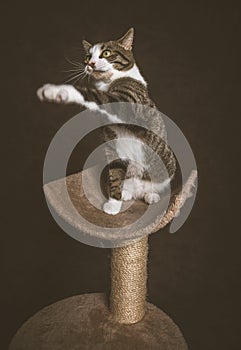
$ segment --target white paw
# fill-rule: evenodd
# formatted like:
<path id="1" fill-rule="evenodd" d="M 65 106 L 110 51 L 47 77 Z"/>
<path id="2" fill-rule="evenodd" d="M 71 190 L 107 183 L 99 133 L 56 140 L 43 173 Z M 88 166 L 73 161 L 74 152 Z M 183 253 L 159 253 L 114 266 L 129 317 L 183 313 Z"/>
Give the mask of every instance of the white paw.
<path id="1" fill-rule="evenodd" d="M 132 199 L 133 197 L 131 192 L 130 194 L 130 192 L 126 190 L 122 190 L 122 195 L 121 199 L 124 201 L 128 201 Z"/>
<path id="2" fill-rule="evenodd" d="M 152 204 L 157 203 L 160 199 L 160 198 L 159 194 L 155 193 L 146 193 L 144 197 L 144 201 L 148 204 Z"/>
<path id="3" fill-rule="evenodd" d="M 37 95 L 41 101 L 48 100 L 46 101 L 51 101 L 59 103 L 64 103 L 68 102 L 69 96 L 68 86 L 60 86 L 49 84 L 45 84 L 45 85 L 38 89 L 37 91 Z"/>
<path id="4" fill-rule="evenodd" d="M 115 215 L 119 213 L 121 209 L 122 203 L 121 201 L 111 198 L 103 205 L 103 211 L 106 213 L 111 215 Z"/>

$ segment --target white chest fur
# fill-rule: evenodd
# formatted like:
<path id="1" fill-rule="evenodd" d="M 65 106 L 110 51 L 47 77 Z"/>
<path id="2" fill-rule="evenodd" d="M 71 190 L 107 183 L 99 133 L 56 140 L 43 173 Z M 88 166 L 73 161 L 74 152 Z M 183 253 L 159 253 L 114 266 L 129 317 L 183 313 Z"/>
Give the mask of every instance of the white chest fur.
<path id="1" fill-rule="evenodd" d="M 143 144 L 141 140 L 137 138 L 130 132 L 126 130 L 119 130 L 115 127 L 114 129 L 117 135 L 116 144 L 116 151 L 121 160 L 128 160 L 129 162 L 133 162 L 144 168 L 146 166 L 144 150 L 143 149 Z"/>
<path id="2" fill-rule="evenodd" d="M 132 78 L 139 81 L 146 86 L 147 84 L 143 77 L 142 76 L 136 64 L 129 70 L 127 71 L 119 71 L 115 69 L 112 69 L 112 75 L 109 82 L 108 83 L 102 82 L 101 81 L 96 83 L 96 88 L 99 90 L 103 91 L 107 91 L 109 87 L 110 84 L 115 80 L 121 78 L 127 77 Z"/>

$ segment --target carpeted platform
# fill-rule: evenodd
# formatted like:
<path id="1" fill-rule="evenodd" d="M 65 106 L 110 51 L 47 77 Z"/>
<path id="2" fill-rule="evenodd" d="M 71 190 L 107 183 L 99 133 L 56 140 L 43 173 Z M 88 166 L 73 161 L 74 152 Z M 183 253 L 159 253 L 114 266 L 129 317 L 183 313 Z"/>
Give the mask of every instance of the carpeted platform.
<path id="1" fill-rule="evenodd" d="M 102 294 L 97 293 L 95 294 L 87 294 L 68 298 L 55 303 L 41 310 L 27 321 L 18 331 L 11 343 L 9 350 L 186 350 L 188 349 L 184 339 L 177 325 L 162 311 L 150 303 L 146 303 L 146 313 L 143 319 L 138 323 L 131 325 L 120 324 L 112 321 L 111 316 L 108 309 L 106 297 Z"/>
<path id="2" fill-rule="evenodd" d="M 47 201 L 54 210 L 53 211 L 75 230 L 74 238 L 84 243 L 96 246 L 112 247 L 124 245 L 134 239 L 140 238 L 157 231 L 170 222 L 179 211 L 186 201 L 192 194 L 192 190 L 195 185 L 197 177 L 197 171 L 193 170 L 184 184 L 175 188 L 172 192 L 169 198 L 169 194 L 163 195 L 160 201 L 155 205 L 155 209 L 148 210 L 148 206 L 141 200 L 134 201 L 130 207 L 128 202 L 124 202 L 124 210 L 115 216 L 104 213 L 102 209 L 103 204 L 106 200 L 101 191 L 101 188 L 96 180 L 95 172 L 98 167 L 95 166 L 78 173 L 48 183 L 44 185 L 44 191 Z M 100 209 L 96 208 L 96 203 Z M 125 231 L 122 227 L 126 227 Z"/>

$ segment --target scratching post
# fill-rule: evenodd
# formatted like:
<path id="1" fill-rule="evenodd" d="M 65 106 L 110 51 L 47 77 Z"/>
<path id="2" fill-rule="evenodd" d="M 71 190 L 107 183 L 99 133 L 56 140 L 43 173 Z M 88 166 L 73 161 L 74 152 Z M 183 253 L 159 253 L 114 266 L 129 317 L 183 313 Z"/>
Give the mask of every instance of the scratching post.
<path id="1" fill-rule="evenodd" d="M 146 286 L 147 274 L 147 252 L 148 248 L 147 243 L 147 237 L 145 237 L 127 246 L 112 249 L 111 268 L 111 286 L 110 305 L 110 309 L 113 319 L 118 322 L 128 324 L 135 323 L 141 320 L 145 313 Z"/>
<path id="2" fill-rule="evenodd" d="M 191 189 L 194 185 L 197 175 L 193 170 L 182 189 L 173 190 L 170 203 L 164 215 L 157 216 L 144 229 L 126 233 L 124 239 L 128 244 L 112 248 L 111 265 L 111 289 L 109 303 L 105 295 L 97 293 L 74 296 L 57 302 L 42 309 L 23 324 L 12 340 L 9 350 L 34 350 L 38 349 L 49 350 L 103 350 L 148 350 L 188 350 L 187 345 L 177 325 L 162 311 L 146 301 L 148 235 L 162 228 L 171 221 L 191 194 Z M 79 173 L 49 183 L 44 186 L 45 195 L 51 206 L 66 224 L 85 234 L 82 241 L 90 242 L 91 238 L 101 242 L 105 240 L 115 242 L 119 234 L 105 233 L 97 227 L 121 227 L 136 221 L 147 208 L 146 204 L 141 201 L 135 201 L 131 207 L 113 217 L 104 213 L 91 204 L 101 200 L 100 193 L 94 177 L 95 168 L 90 168 Z M 96 225 L 92 229 L 87 223 L 78 221 L 78 216 L 72 213 L 66 203 L 65 190 L 65 185 L 67 186 L 70 199 L 79 214 Z M 82 185 L 83 176 L 85 176 L 92 198 L 87 199 Z"/>

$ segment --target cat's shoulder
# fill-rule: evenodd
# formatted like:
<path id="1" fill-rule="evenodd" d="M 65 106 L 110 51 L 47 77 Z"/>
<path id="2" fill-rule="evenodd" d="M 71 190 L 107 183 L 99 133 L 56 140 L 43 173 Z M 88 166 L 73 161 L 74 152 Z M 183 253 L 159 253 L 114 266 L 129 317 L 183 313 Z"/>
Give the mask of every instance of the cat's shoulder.
<path id="1" fill-rule="evenodd" d="M 122 78 L 115 79 L 109 86 L 109 91 L 115 90 L 120 87 L 128 89 L 136 89 L 140 90 L 147 91 L 147 85 L 142 82 L 141 81 L 131 77 L 120 77 Z"/>

